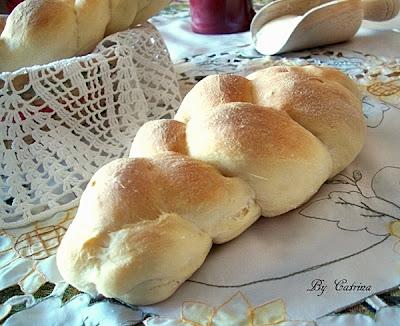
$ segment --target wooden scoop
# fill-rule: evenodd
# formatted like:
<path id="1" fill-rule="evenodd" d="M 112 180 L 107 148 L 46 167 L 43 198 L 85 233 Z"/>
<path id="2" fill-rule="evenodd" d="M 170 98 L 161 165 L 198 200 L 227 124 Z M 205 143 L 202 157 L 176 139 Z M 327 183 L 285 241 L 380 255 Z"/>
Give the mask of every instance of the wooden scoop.
<path id="1" fill-rule="evenodd" d="M 0 14 L 0 33 L 2 32 L 5 26 L 6 22 L 8 16 L 3 14 Z"/>
<path id="2" fill-rule="evenodd" d="M 252 22 L 250 29 L 253 42 L 257 51 L 263 54 L 271 55 L 286 52 L 303 49 L 346 41 L 353 37 L 358 30 L 363 19 L 374 21 L 384 21 L 392 19 L 400 12 L 400 0 L 278 0 L 268 4 L 257 13 Z"/>

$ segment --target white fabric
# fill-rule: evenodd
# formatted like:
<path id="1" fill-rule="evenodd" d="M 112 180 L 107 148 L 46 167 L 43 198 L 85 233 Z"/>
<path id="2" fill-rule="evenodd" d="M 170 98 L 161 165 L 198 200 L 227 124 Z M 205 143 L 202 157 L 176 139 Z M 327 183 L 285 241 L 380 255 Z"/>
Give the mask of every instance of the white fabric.
<path id="1" fill-rule="evenodd" d="M 187 22 L 168 20 L 161 29 L 174 60 L 200 53 L 214 53 L 213 56 L 201 55 L 177 66 L 182 89 L 186 92 L 198 80 L 208 74 L 219 72 L 236 72 L 243 74 L 274 64 L 322 64 L 341 68 L 363 85 L 365 90 L 364 111 L 369 126 L 367 144 L 358 159 L 341 174 L 328 184 L 303 208 L 275 219 L 262 219 L 238 238 L 225 245 L 215 246 L 202 268 L 169 299 L 162 303 L 137 311 L 100 298 L 93 302 L 84 294 L 60 304 L 66 286 L 57 271 L 54 257 L 59 242 L 76 211 L 61 212 L 50 218 L 25 227 L 0 231 L 0 290 L 19 283 L 24 295 L 12 297 L 0 306 L 0 319 L 8 314 L 13 306 L 26 302 L 27 309 L 15 314 L 6 321 L 6 325 L 24 325 L 28 319 L 32 325 L 80 325 L 84 323 L 101 325 L 132 324 L 150 311 L 158 314 L 163 318 L 153 320 L 155 325 L 191 325 L 179 318 L 185 302 L 196 301 L 197 309 L 193 312 L 193 304 L 184 316 L 197 321 L 217 310 L 240 291 L 245 299 L 240 301 L 246 306 L 250 305 L 255 309 L 277 299 L 284 304 L 286 315 L 281 325 L 301 325 L 340 326 L 344 325 L 391 326 L 400 324 L 400 308 L 383 307 L 378 311 L 376 320 L 362 315 L 350 315 L 315 318 L 358 302 L 373 294 L 399 285 L 400 228 L 397 221 L 400 217 L 399 187 L 400 155 L 398 148 L 400 117 L 400 81 L 396 75 L 400 62 L 400 58 L 391 60 L 342 50 L 344 46 L 370 53 L 399 56 L 398 33 L 385 31 L 368 32 L 371 37 L 355 39 L 351 42 L 324 49 L 292 55 L 291 59 L 274 62 L 270 58 L 254 57 L 251 47 L 237 47 L 250 43 L 245 33 L 223 37 L 209 37 L 191 33 Z M 165 78 L 157 72 L 156 60 L 149 58 L 145 66 L 152 67 L 154 77 L 147 79 L 145 73 L 137 74 L 140 81 L 146 80 L 150 90 L 142 90 L 148 99 L 158 94 L 152 88 Z M 46 281 L 56 285 L 53 295 L 37 303 L 32 294 Z M 161 100 L 145 119 L 153 119 L 165 113 L 169 117 L 172 110 L 164 111 Z M 234 308 L 229 310 L 231 315 L 237 313 L 236 321 L 245 320 L 243 307 L 235 301 Z M 344 290 L 344 281 L 335 288 L 335 281 L 347 280 L 347 285 L 364 286 L 364 290 Z M 177 101 L 173 94 L 167 99 L 173 108 Z M 168 60 L 164 49 L 160 58 Z M 152 22 L 161 22 L 165 17 L 159 17 Z M 169 32 L 165 34 L 165 28 L 172 28 Z M 144 68 L 139 64 L 136 69 Z M 185 34 L 180 28 L 186 28 Z"/>
<path id="2" fill-rule="evenodd" d="M 89 295 L 85 294 L 81 294 L 71 299 L 67 304 L 63 304 L 60 297 L 51 297 L 18 314 L 12 316 L 3 324 L 6 326 L 22 326 L 27 325 L 28 320 L 30 325 L 35 326 L 58 325 L 68 325 L 72 326 L 85 325 L 134 325 L 142 319 L 142 315 L 140 311 L 136 311 L 127 307 L 115 303 L 105 302 L 90 303 L 91 299 Z"/>
<path id="3" fill-rule="evenodd" d="M 150 20 L 157 28 L 166 42 L 167 47 L 170 53 L 172 62 L 176 62 L 184 58 L 200 54 L 209 53 L 221 49 L 227 49 L 252 43 L 251 42 L 250 32 L 246 32 L 230 34 L 212 35 L 196 34 L 191 31 L 190 17 L 185 17 L 181 19 L 168 19 L 167 17 L 157 16 Z"/>
<path id="4" fill-rule="evenodd" d="M 185 17 L 181 19 L 168 19 L 168 17 L 156 16 L 151 20 L 158 29 L 165 40 L 173 62 L 199 54 L 212 53 L 221 49 L 227 49 L 252 44 L 250 32 L 221 35 L 208 35 L 196 34 L 191 31 L 190 21 L 190 17 Z M 335 46 L 336 48 L 356 50 L 365 53 L 370 53 L 383 56 L 398 57 L 400 52 L 400 15 L 389 22 L 379 23 L 364 21 L 362 26 L 353 39 Z"/>
<path id="5" fill-rule="evenodd" d="M 345 171 L 322 187 L 318 194 L 305 206 L 295 211 L 273 219 L 261 219 L 236 239 L 228 243 L 214 248 L 203 266 L 169 300 L 145 309 L 165 317 L 177 317 L 182 303 L 188 301 L 203 302 L 215 307 L 238 291 L 243 292 L 255 306 L 280 297 L 285 302 L 289 317 L 296 320 L 311 320 L 363 300 L 376 293 L 387 290 L 400 284 L 400 275 L 398 271 L 399 235 L 388 230 L 400 217 L 399 179 L 400 175 L 400 154 L 397 141 L 400 137 L 400 79 L 396 77 L 400 59 L 389 59 L 342 50 L 335 51 L 330 48 L 301 52 L 275 61 L 270 58 L 250 57 L 251 46 L 232 50 L 216 50 L 212 56 L 206 54 L 192 58 L 176 67 L 187 85 L 192 85 L 204 76 L 214 73 L 238 73 L 243 75 L 264 67 L 281 64 L 322 64 L 342 69 L 362 86 L 365 92 L 364 103 L 364 113 L 369 128 L 365 147 L 360 155 Z"/>
<path id="6" fill-rule="evenodd" d="M 145 121 L 162 117 L 170 117 L 181 101 L 175 74 L 168 53 L 158 32 L 150 24 L 138 28 L 115 34 L 103 40 L 92 54 L 83 57 L 67 59 L 42 66 L 21 69 L 15 72 L 0 74 L 0 179 L 0 228 L 16 227 L 49 217 L 66 208 L 75 206 L 87 182 L 98 168 L 115 158 L 126 155 L 137 130 Z"/>

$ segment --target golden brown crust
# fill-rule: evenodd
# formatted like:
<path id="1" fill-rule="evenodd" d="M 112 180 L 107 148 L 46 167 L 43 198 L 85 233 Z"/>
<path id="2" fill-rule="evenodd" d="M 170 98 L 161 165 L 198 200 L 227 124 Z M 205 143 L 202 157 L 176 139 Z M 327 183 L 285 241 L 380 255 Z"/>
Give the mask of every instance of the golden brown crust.
<path id="1" fill-rule="evenodd" d="M 186 135 L 186 125 L 176 120 L 162 119 L 164 120 L 155 120 L 147 122 L 140 128 L 135 137 L 130 150 L 130 157 L 151 157 L 159 153 L 170 151 L 183 154 L 187 154 Z"/>
<path id="2" fill-rule="evenodd" d="M 148 18 L 152 16 L 155 12 L 159 12 L 162 8 L 166 7 L 171 1 L 172 0 L 160 0 L 152 1 L 148 0 L 141 3 L 139 3 L 140 7 L 136 16 L 133 22 L 133 25 L 141 24 L 145 23 Z"/>
<path id="3" fill-rule="evenodd" d="M 253 91 L 254 103 L 270 107 L 287 112 L 289 116 L 320 139 L 330 151 L 333 162 L 331 177 L 343 170 L 358 154 L 364 142 L 366 129 L 358 87 L 342 73 L 336 70 L 307 66 L 309 67 L 274 67 L 259 71 L 249 76 L 254 86 Z"/>
<path id="4" fill-rule="evenodd" d="M 26 61 L 38 64 L 46 63 L 50 61 L 72 56 L 77 52 L 78 46 L 78 38 L 76 26 L 76 19 L 72 0 L 56 0 L 52 1 L 38 0 L 29 0 L 21 3 L 9 16 L 0 38 L 1 42 L 0 53 L 0 71 L 11 70 L 24 66 Z"/>
<path id="5" fill-rule="evenodd" d="M 258 71 L 245 78 L 237 76 L 229 75 L 208 77 L 199 83 L 188 93 L 177 113 L 177 119 L 187 122 L 187 142 L 189 155 L 212 164 L 220 169 L 226 174 L 243 178 L 253 187 L 265 215 L 271 216 L 283 213 L 298 206 L 314 194 L 327 178 L 336 175 L 355 159 L 364 144 L 366 127 L 362 111 L 360 92 L 356 84 L 338 70 L 309 66 L 301 67 L 277 66 Z M 295 179 L 298 191 L 289 188 L 288 184 L 293 184 Z M 241 103 L 234 103 L 234 98 L 239 98 Z M 242 103 L 250 102 L 256 105 Z"/>
<path id="6" fill-rule="evenodd" d="M 141 158 L 135 159 L 119 159 L 113 161 L 99 169 L 90 180 L 81 198 L 81 202 L 85 204 L 79 206 L 78 216 L 96 216 L 91 222 L 98 229 L 103 229 L 112 230 L 117 229 L 120 225 L 136 223 L 141 220 L 149 220 L 154 219 L 161 214 L 162 201 L 159 198 L 157 193 L 158 185 L 157 180 L 158 176 L 153 165 L 149 160 Z"/>
<path id="7" fill-rule="evenodd" d="M 111 18 L 106 28 L 106 36 L 122 30 L 126 29 L 131 26 L 138 11 L 138 1 L 126 0 L 109 0 L 110 4 L 110 12 Z"/>
<path id="8" fill-rule="evenodd" d="M 260 210 L 255 201 L 255 194 L 248 184 L 237 178 L 226 178 L 215 168 L 203 162 L 175 153 L 169 152 L 154 156 L 151 161 L 158 170 L 157 182 L 159 191 L 163 194 L 164 205 L 160 206 L 164 211 L 177 213 L 184 218 L 191 221 L 201 229 L 207 232 L 215 243 L 222 243 L 231 240 L 254 222 L 260 215 Z"/>
<path id="9" fill-rule="evenodd" d="M 184 98 L 178 111 L 175 117 L 176 120 L 186 123 L 189 119 L 195 115 L 201 115 L 211 110 L 212 110 L 220 104 L 232 102 L 252 102 L 252 84 L 245 78 L 240 76 L 225 74 L 220 75 L 215 75 L 207 76 L 197 84 L 194 87 L 190 92 L 190 96 Z"/>
<path id="10" fill-rule="evenodd" d="M 362 97 L 361 91 L 357 84 L 347 77 L 347 75 L 336 69 L 328 67 L 323 67 L 323 69 L 311 65 L 309 66 L 304 66 L 299 69 L 292 67 L 299 72 L 307 73 L 311 76 L 320 77 L 329 81 L 340 84 L 354 94 L 357 98 L 361 99 Z"/>
<path id="11" fill-rule="evenodd" d="M 203 262 L 211 247 L 212 242 L 209 236 L 191 223 L 175 214 L 165 213 L 152 220 L 147 220 L 134 224 L 121 224 L 119 228 L 115 230 L 93 231 L 83 230 L 81 220 L 92 216 L 80 217 L 71 225 L 57 252 L 57 265 L 64 279 L 83 291 L 93 294 L 100 293 L 108 297 L 119 299 L 132 304 L 150 304 L 161 301 L 172 295 L 181 283 L 191 275 Z"/>
<path id="12" fill-rule="evenodd" d="M 148 304 L 165 299 L 200 266 L 212 243 L 222 243 L 234 238 L 252 224 L 260 215 L 275 216 L 296 208 L 310 198 L 328 178 L 353 160 L 360 150 L 365 138 L 365 127 L 358 88 L 344 75 L 336 70 L 311 67 L 272 67 L 250 75 L 248 79 L 232 75 L 212 76 L 203 80 L 188 94 L 176 116 L 187 124 L 173 120 L 159 120 L 147 123 L 140 129 L 133 143 L 131 154 L 132 158 L 116 160 L 101 168 L 93 177 L 83 195 L 76 217 L 64 238 L 57 255 L 57 261 L 61 274 L 76 287 L 84 291 L 102 294 L 135 304 Z"/>
<path id="13" fill-rule="evenodd" d="M 132 25 L 137 17 L 142 23 L 170 1 L 146 0 L 25 0 L 14 9 L 8 18 L 2 32 L 0 27 L 0 71 L 12 71 L 22 67 L 48 63 L 60 59 L 89 53 L 101 41 L 104 36 L 126 29 Z"/>
<path id="14" fill-rule="evenodd" d="M 75 7 L 76 21 L 78 33 L 78 55 L 86 54 L 93 50 L 100 40 L 104 37 L 107 24 L 108 24 L 111 18 L 109 7 L 109 0 L 75 0 Z"/>
<path id="15" fill-rule="evenodd" d="M 228 103 L 219 106 L 213 112 L 189 121 L 187 128 L 188 147 L 190 156 L 214 165 L 226 175 L 239 177 L 247 182 L 255 191 L 264 216 L 273 216 L 281 214 L 299 206 L 317 191 L 330 174 L 332 166 L 330 155 L 318 139 L 290 118 L 286 113 L 248 103 Z M 195 135 L 206 129 L 201 138 Z"/>
<path id="16" fill-rule="evenodd" d="M 91 293 L 98 293 L 119 299 L 132 304 L 150 304 L 163 300 L 172 294 L 203 262 L 213 242 L 218 243 L 226 242 L 235 237 L 257 220 L 260 215 L 260 208 L 255 202 L 254 191 L 243 181 L 236 178 L 225 178 L 213 167 L 184 155 L 171 152 L 165 152 L 150 158 L 138 158 L 118 159 L 102 167 L 92 178 L 82 196 L 77 214 L 66 234 L 57 253 L 57 264 L 61 273 L 65 280 L 81 290 Z"/>

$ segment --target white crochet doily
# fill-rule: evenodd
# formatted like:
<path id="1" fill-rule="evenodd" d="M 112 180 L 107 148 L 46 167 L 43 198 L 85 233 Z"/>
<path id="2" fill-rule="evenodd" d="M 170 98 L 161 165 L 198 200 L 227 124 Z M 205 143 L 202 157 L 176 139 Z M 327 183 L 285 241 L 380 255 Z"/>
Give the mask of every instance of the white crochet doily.
<path id="1" fill-rule="evenodd" d="M 0 74 L 0 229 L 17 227 L 52 216 L 57 212 L 76 205 L 86 184 L 95 171 L 110 160 L 126 155 L 136 131 L 145 121 L 171 116 L 180 103 L 179 89 L 167 49 L 158 31 L 150 23 L 142 26 L 112 35 L 101 42 L 93 53 L 82 57 L 63 60 L 46 65 L 24 68 L 14 72 Z"/>

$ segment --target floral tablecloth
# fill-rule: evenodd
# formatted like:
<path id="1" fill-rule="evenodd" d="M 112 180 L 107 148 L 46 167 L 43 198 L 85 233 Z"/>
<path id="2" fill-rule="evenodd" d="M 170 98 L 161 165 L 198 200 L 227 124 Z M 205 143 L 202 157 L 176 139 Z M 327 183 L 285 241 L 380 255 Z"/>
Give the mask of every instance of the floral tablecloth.
<path id="1" fill-rule="evenodd" d="M 2 230 L 0 234 L 0 316 L 7 325 L 24 325 L 28 319 L 31 325 L 134 325 L 151 316 L 162 316 L 147 321 L 147 325 L 249 325 L 265 325 L 269 324 L 292 325 L 394 325 L 400 324 L 399 292 L 393 291 L 400 283 L 400 169 L 400 58 L 391 58 L 353 51 L 348 45 L 317 49 L 276 57 L 263 57 L 256 53 L 248 42 L 248 33 L 230 36 L 229 47 L 211 49 L 189 56 L 179 51 L 172 54 L 182 95 L 186 94 L 202 77 L 215 73 L 236 73 L 244 75 L 261 68 L 279 64 L 316 64 L 336 67 L 348 73 L 364 90 L 364 113 L 369 127 L 367 144 L 357 160 L 338 176 L 326 183 L 318 194 L 307 204 L 286 216 L 271 220 L 262 219 L 239 238 L 223 246 L 216 247 L 204 266 L 169 300 L 151 307 L 133 307 L 120 302 L 102 297 L 92 298 L 65 284 L 55 268 L 55 252 L 76 210 L 61 212 L 49 219 L 22 228 Z M 168 46 L 169 37 L 163 30 L 169 20 L 174 22 L 176 28 L 188 29 L 188 6 L 186 1 L 177 1 L 152 20 L 164 36 Z M 334 312 L 355 310 L 363 314 L 338 314 Z M 400 52 L 400 36 L 399 44 L 389 44 Z M 258 9 L 263 3 L 254 3 Z"/>

